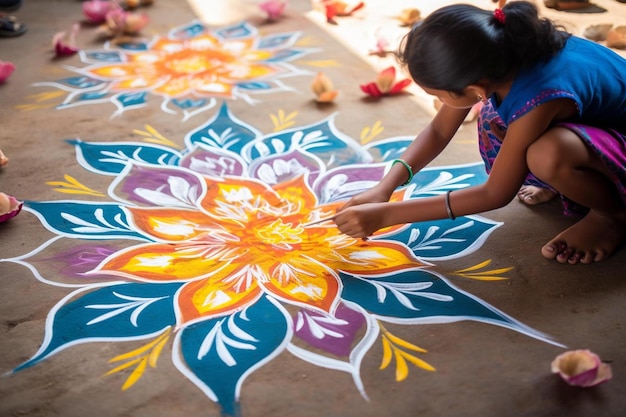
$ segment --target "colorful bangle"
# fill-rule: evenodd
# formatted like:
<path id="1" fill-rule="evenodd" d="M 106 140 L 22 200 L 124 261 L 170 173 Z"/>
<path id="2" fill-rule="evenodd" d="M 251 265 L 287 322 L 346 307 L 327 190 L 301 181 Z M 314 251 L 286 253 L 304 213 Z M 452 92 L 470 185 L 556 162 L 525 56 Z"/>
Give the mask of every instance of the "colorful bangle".
<path id="1" fill-rule="evenodd" d="M 450 201 L 450 195 L 452 191 L 453 190 L 448 190 L 445 195 L 445 204 L 449 219 L 451 220 L 455 220 L 456 217 L 453 212 L 451 208 Z"/>
<path id="2" fill-rule="evenodd" d="M 414 175 L 413 172 L 412 168 L 407 162 L 402 159 L 396 159 L 392 161 L 392 166 L 398 163 L 402 164 L 407 170 L 409 175 L 407 181 L 401 185 L 403 186 L 408 185 L 412 180 Z"/>

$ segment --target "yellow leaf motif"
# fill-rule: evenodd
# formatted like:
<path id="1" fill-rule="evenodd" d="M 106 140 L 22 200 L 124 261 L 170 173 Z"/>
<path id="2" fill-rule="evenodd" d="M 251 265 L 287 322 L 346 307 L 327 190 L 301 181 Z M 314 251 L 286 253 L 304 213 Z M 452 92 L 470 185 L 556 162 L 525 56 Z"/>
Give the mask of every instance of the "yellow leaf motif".
<path id="1" fill-rule="evenodd" d="M 174 142 L 168 139 L 163 136 L 155 129 L 150 125 L 146 124 L 145 127 L 146 131 L 142 131 L 138 129 L 134 129 L 133 133 L 145 137 L 144 141 L 148 142 L 162 145 L 175 148 L 181 148 L 181 146 Z"/>
<path id="2" fill-rule="evenodd" d="M 147 344 L 137 349 L 115 357 L 108 362 L 110 363 L 132 359 L 108 371 L 105 376 L 110 375 L 131 367 L 136 366 L 126 380 L 121 389 L 126 390 L 135 384 L 141 377 L 145 371 L 148 365 L 152 368 L 156 368 L 157 360 L 164 346 L 169 339 L 172 327 L 168 327 L 158 338 Z"/>
<path id="3" fill-rule="evenodd" d="M 299 112 L 295 111 L 287 115 L 283 109 L 279 109 L 277 115 L 271 114 L 270 113 L 270 117 L 274 126 L 274 132 L 278 131 L 283 130 L 295 124 L 296 123 L 295 118 Z"/>
<path id="4" fill-rule="evenodd" d="M 67 174 L 64 175 L 65 182 L 61 181 L 52 181 L 46 182 L 46 184 L 58 188 L 54 188 L 54 190 L 61 193 L 70 194 L 77 194 L 94 196 L 103 198 L 104 194 L 98 191 L 92 189 L 84 185 L 77 180 L 73 177 Z"/>
<path id="5" fill-rule="evenodd" d="M 28 96 L 27 98 L 34 100 L 36 104 L 24 104 L 15 106 L 15 108 L 21 111 L 28 111 L 47 108 L 51 108 L 57 106 L 56 102 L 42 103 L 44 102 L 58 98 L 67 94 L 65 91 L 52 91 L 48 92 L 44 92 Z"/>
<path id="6" fill-rule="evenodd" d="M 402 339 L 392 334 L 379 322 L 382 333 L 383 355 L 382 361 L 379 369 L 385 369 L 391 362 L 393 356 L 396 361 L 396 381 L 400 382 L 404 380 L 408 377 L 409 371 L 407 361 L 422 369 L 430 371 L 435 371 L 436 369 L 426 362 L 418 358 L 412 354 L 400 349 L 400 347 L 422 353 L 426 353 L 426 350 Z"/>
<path id="7" fill-rule="evenodd" d="M 366 127 L 361 131 L 360 138 L 362 144 L 366 144 L 370 142 L 384 130 L 382 126 L 380 121 L 376 121 L 372 127 Z"/>
<path id="8" fill-rule="evenodd" d="M 456 271 L 450 273 L 454 275 L 477 280 L 488 281 L 504 280 L 508 278 L 499 276 L 510 271 L 514 268 L 510 267 L 501 268 L 477 272 L 481 269 L 491 264 L 492 260 L 489 259 L 474 266 Z"/>

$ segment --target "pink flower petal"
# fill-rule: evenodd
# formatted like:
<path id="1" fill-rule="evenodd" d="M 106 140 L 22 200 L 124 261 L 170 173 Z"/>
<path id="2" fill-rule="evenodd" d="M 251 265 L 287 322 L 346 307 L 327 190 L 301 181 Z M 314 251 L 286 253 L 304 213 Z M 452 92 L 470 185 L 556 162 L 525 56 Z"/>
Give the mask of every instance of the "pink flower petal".
<path id="1" fill-rule="evenodd" d="M 410 85 L 412 81 L 409 79 L 404 79 L 394 84 L 388 94 L 396 94 L 400 93 L 403 89 Z"/>
<path id="2" fill-rule="evenodd" d="M 369 83 L 360 85 L 361 90 L 367 94 L 374 97 L 379 97 L 383 95 L 383 94 L 380 90 L 377 84 L 373 82 Z"/>
<path id="3" fill-rule="evenodd" d="M 0 61 L 0 83 L 6 81 L 13 72 L 15 68 L 14 64 L 12 62 L 4 61 Z"/>
<path id="4" fill-rule="evenodd" d="M 287 0 L 268 0 L 259 4 L 259 8 L 267 14 L 269 20 L 278 20 L 282 15 L 287 4 Z"/>
<path id="5" fill-rule="evenodd" d="M 610 366 L 601 362 L 599 357 L 595 354 L 588 350 L 577 350 L 573 351 L 568 351 L 556 357 L 551 364 L 551 371 L 558 374 L 569 384 L 575 386 L 590 387 L 601 383 L 607 381 L 612 378 L 612 374 Z"/>
<path id="6" fill-rule="evenodd" d="M 83 14 L 88 21 L 92 23 L 104 23 L 107 12 L 111 9 L 112 5 L 111 2 L 104 0 L 92 0 L 90 1 L 84 1 L 82 4 Z"/>
<path id="7" fill-rule="evenodd" d="M 17 200 L 17 199 L 4 193 L 0 193 L 0 223 L 8 220 L 16 216 L 21 210 L 24 203 Z"/>

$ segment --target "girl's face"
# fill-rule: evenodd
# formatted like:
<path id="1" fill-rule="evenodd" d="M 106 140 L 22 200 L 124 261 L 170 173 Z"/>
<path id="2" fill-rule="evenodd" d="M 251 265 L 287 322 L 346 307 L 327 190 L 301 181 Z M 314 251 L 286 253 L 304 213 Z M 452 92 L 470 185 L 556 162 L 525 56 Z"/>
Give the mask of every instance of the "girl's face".
<path id="1" fill-rule="evenodd" d="M 448 106 L 453 108 L 462 109 L 470 108 L 483 98 L 477 95 L 473 95 L 471 92 L 467 92 L 463 95 L 459 95 L 450 91 L 433 89 L 422 87 L 427 94 L 432 95 L 436 97 L 442 102 Z"/>

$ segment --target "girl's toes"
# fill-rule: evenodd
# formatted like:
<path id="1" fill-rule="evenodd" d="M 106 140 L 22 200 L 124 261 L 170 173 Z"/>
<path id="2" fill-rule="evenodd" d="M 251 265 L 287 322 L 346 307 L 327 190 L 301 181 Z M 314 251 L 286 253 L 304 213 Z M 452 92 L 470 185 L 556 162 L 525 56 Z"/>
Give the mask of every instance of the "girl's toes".
<path id="1" fill-rule="evenodd" d="M 575 252 L 569 257 L 568 262 L 570 264 L 574 265 L 579 263 L 585 255 L 579 252 Z"/>
<path id="2" fill-rule="evenodd" d="M 551 243 L 544 245 L 541 250 L 541 252 L 544 257 L 548 259 L 554 259 L 557 255 L 558 254 L 557 249 L 555 245 Z"/>

